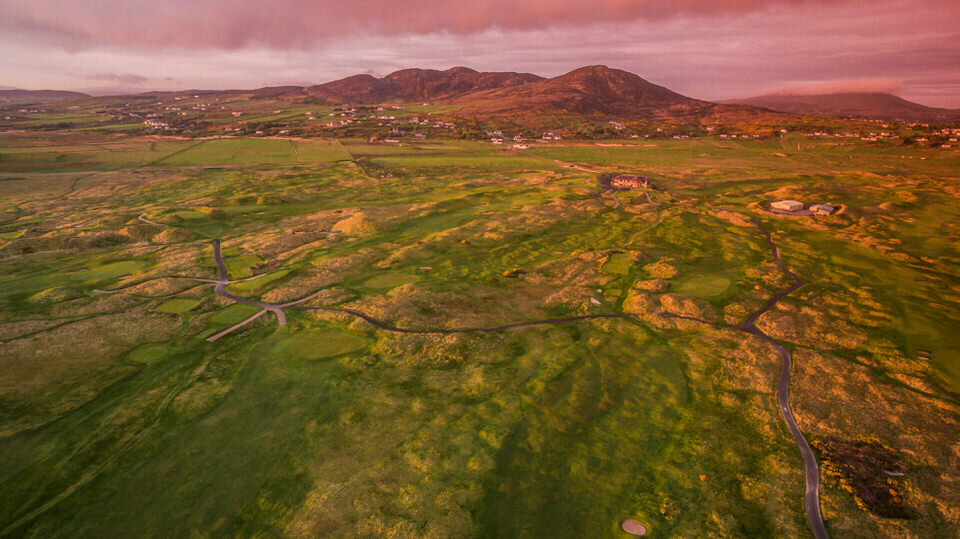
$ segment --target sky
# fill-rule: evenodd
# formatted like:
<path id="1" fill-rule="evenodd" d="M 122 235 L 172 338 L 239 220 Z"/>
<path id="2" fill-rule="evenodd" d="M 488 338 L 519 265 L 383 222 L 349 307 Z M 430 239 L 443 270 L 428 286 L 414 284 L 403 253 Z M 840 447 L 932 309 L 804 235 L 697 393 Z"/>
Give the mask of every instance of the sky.
<path id="1" fill-rule="evenodd" d="M 272 85 L 321 83 L 358 73 L 382 75 L 408 67 L 443 69 L 461 65 L 484 71 L 521 71 L 554 77 L 581 66 L 601 64 L 623 69 L 694 98 L 719 100 L 773 93 L 810 93 L 844 91 L 887 91 L 927 105 L 960 108 L 960 0 L 253 0 L 0 0 L 0 87 L 110 91 L 143 91 L 155 89 L 248 89 Z"/>

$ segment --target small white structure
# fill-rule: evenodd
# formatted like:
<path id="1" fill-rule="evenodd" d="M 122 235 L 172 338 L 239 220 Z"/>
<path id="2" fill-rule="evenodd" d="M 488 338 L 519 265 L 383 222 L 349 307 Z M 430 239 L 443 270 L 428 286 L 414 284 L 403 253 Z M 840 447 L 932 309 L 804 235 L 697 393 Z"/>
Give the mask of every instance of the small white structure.
<path id="1" fill-rule="evenodd" d="M 832 214 L 837 210 L 836 206 L 829 204 L 815 204 L 811 205 L 809 209 L 814 213 L 820 215 L 828 215 Z"/>
<path id="2" fill-rule="evenodd" d="M 802 202 L 797 201 L 793 200 L 785 200 L 781 201 L 778 201 L 771 203 L 771 208 L 778 210 L 790 212 L 794 212 L 803 210 L 804 206 Z"/>

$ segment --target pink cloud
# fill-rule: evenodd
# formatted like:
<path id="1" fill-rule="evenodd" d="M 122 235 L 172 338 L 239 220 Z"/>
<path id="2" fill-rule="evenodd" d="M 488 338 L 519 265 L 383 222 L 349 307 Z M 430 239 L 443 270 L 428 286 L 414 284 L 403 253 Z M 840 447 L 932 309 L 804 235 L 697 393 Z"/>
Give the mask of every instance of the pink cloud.
<path id="1" fill-rule="evenodd" d="M 92 74 L 137 73 L 148 75 L 151 83 L 164 85 L 163 76 L 173 76 L 185 86 L 200 88 L 252 88 L 270 81 L 322 82 L 363 72 L 382 74 L 408 67 L 445 69 L 459 64 L 486 71 L 522 71 L 553 77 L 583 65 L 604 64 L 627 70 L 692 97 L 715 100 L 749 97 L 770 91 L 896 90 L 902 97 L 933 105 L 960 107 L 960 47 L 960 1 L 947 0 L 715 0 L 599 0 L 593 3 L 569 0 L 316 0 L 278 0 L 274 3 L 228 0 L 0 0 L 0 70 L 6 84 L 32 88 L 51 87 L 74 89 L 75 80 Z"/>
<path id="2" fill-rule="evenodd" d="M 494 28 L 509 30 L 526 30 L 547 28 L 551 26 L 650 20 L 687 16 L 711 16 L 735 14 L 782 6 L 825 4 L 831 0 L 592 0 L 429 0 L 385 2 L 381 0 L 197 0 L 101 0 L 94 2 L 79 2 L 75 0 L 5 0 L 0 6 L 0 25 L 6 28 L 41 34 L 72 47 L 95 45 L 232 49 L 248 46 L 268 46 L 272 48 L 290 48 L 360 33 L 371 33 L 388 36 L 445 32 L 463 35 Z"/>
<path id="3" fill-rule="evenodd" d="M 887 93 L 896 93 L 902 90 L 904 86 L 900 80 L 891 78 L 879 78 L 875 79 L 863 79 L 828 81 L 786 85 L 773 88 L 762 93 L 774 95 L 796 96 L 856 92 L 874 93 L 878 92 Z"/>
<path id="4" fill-rule="evenodd" d="M 126 84 L 140 84 L 150 80 L 146 77 L 129 73 L 97 73 L 92 75 L 88 75 L 85 79 L 93 81 L 101 81 L 114 82 Z"/>

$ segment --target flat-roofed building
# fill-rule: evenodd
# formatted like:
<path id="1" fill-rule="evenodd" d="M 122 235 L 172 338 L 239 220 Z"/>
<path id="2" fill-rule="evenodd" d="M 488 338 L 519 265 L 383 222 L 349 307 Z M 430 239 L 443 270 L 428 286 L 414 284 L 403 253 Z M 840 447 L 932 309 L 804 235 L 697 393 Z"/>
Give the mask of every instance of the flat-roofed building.
<path id="1" fill-rule="evenodd" d="M 794 212 L 803 210 L 804 206 L 802 202 L 793 200 L 783 200 L 771 203 L 771 208 L 778 210 L 790 212 Z"/>
<path id="2" fill-rule="evenodd" d="M 629 175 L 616 175 L 611 179 L 611 183 L 614 187 L 627 189 L 646 188 L 649 186 L 649 179 L 643 176 Z"/>
<path id="3" fill-rule="evenodd" d="M 814 213 L 820 215 L 828 215 L 832 214 L 837 211 L 837 207 L 833 205 L 829 204 L 812 204 L 809 209 Z"/>

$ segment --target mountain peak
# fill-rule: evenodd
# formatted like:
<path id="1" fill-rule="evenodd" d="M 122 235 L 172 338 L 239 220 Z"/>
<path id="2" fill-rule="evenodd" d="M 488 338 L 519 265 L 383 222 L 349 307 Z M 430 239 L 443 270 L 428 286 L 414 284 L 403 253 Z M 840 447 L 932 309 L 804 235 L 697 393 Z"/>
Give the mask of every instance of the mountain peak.
<path id="1" fill-rule="evenodd" d="M 313 96 L 339 102 L 369 103 L 391 101 L 431 101 L 441 99 L 450 99 L 473 92 L 517 86 L 541 80 L 541 77 L 527 73 L 499 72 L 480 72 L 464 66 L 456 66 L 443 71 L 434 69 L 411 68 L 395 71 L 379 79 L 368 75 L 357 75 L 336 81 L 308 88 L 308 93 Z"/>
<path id="2" fill-rule="evenodd" d="M 456 74 L 469 74 L 480 75 L 480 72 L 471 68 L 463 66 L 456 66 L 446 70 L 447 73 Z"/>

